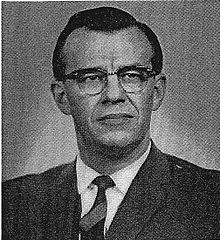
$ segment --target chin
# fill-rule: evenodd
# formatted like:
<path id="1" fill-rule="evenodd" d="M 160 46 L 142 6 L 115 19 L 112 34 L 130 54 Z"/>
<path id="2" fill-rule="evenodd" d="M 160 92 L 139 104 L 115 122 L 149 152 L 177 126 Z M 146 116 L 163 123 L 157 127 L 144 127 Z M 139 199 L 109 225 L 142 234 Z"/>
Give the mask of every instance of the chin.
<path id="1" fill-rule="evenodd" d="M 139 139 L 135 135 L 135 134 L 131 132 L 121 131 L 113 131 L 115 132 L 110 132 L 103 135 L 99 138 L 100 145 L 103 145 L 108 148 L 114 147 L 115 148 L 123 148 L 128 146 L 131 145 L 135 144 L 136 141 L 137 143 Z"/>

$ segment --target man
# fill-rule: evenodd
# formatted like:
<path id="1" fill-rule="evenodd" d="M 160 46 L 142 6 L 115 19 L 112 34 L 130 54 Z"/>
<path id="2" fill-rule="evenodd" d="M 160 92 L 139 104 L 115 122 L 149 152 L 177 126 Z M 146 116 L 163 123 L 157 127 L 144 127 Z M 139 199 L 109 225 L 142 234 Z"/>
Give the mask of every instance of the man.
<path id="1" fill-rule="evenodd" d="M 160 106 L 164 97 L 166 85 L 166 79 L 162 71 L 162 52 L 157 38 L 150 28 L 134 19 L 130 14 L 115 8 L 104 7 L 80 12 L 71 17 L 67 25 L 59 37 L 53 56 L 53 68 L 55 80 L 51 87 L 57 105 L 64 114 L 72 115 L 75 126 L 79 151 L 79 156 L 71 163 L 54 168 L 37 175 L 29 175 L 6 182 L 3 186 L 3 239 L 106 239 L 111 240 L 124 239 L 219 239 L 220 226 L 219 201 L 219 172 L 212 170 L 206 170 L 180 159 L 160 152 L 156 147 L 150 137 L 150 122 L 152 111 L 156 111 Z"/>

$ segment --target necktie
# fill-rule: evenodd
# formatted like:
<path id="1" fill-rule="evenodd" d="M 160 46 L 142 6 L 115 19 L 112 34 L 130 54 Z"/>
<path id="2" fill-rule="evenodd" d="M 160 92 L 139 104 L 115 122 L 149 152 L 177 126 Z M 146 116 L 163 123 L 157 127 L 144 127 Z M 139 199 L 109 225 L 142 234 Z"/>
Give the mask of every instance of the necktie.
<path id="1" fill-rule="evenodd" d="M 98 190 L 96 198 L 94 203 L 90 211 L 84 216 L 82 218 L 80 221 L 81 239 L 82 240 L 103 240 L 104 238 L 104 225 L 107 212 L 107 203 L 106 199 L 105 190 L 109 188 L 114 187 L 115 185 L 114 181 L 108 176 L 98 176 L 98 177 L 94 179 L 92 183 L 98 186 Z"/>

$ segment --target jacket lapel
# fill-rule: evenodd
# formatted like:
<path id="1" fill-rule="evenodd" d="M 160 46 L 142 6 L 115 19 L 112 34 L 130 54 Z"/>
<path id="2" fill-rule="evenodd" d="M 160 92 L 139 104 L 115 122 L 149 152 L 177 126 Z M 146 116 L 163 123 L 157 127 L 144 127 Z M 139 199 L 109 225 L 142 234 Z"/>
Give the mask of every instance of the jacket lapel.
<path id="1" fill-rule="evenodd" d="M 159 209 L 163 207 L 166 197 L 166 186 L 169 181 L 170 175 L 168 166 L 165 158 L 161 152 L 156 148 L 152 142 L 151 150 L 145 162 L 140 169 L 138 173 L 132 183 L 117 212 L 109 229 L 106 234 L 106 240 L 113 240 L 121 239 L 132 240 L 136 238 L 136 237 L 143 227 Z"/>
<path id="2" fill-rule="evenodd" d="M 49 239 L 53 240 L 58 239 L 72 239 L 70 240 L 78 239 L 78 229 L 81 210 L 80 197 L 77 190 L 77 180 L 75 167 L 75 163 L 67 166 L 56 181 L 52 186 L 48 192 L 48 199 L 44 206 L 43 211 L 43 228 L 44 230 L 43 235 L 43 239 Z"/>

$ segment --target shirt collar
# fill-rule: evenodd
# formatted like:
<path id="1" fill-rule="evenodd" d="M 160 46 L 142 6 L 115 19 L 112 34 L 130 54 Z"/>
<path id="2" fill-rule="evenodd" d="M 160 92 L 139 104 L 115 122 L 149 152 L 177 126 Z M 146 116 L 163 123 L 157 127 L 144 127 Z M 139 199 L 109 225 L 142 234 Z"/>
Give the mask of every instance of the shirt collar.
<path id="1" fill-rule="evenodd" d="M 77 178 L 77 185 L 79 194 L 82 194 L 89 186 L 90 188 L 91 183 L 96 177 L 102 175 L 91 168 L 84 164 L 80 157 L 80 155 L 78 155 L 77 158 L 76 166 Z"/>
<path id="2" fill-rule="evenodd" d="M 126 194 L 127 191 L 138 171 L 146 159 L 150 151 L 151 145 L 151 140 L 147 149 L 145 153 L 136 161 L 125 168 L 122 169 L 116 172 L 109 176 L 112 178 L 116 185 L 116 187 L 122 194 Z M 101 174 L 84 164 L 79 155 L 78 154 L 77 159 L 76 165 L 77 179 L 77 185 L 79 194 L 82 194 L 87 188 L 91 187 L 91 183 L 96 177 L 101 175 Z"/>
<path id="3" fill-rule="evenodd" d="M 150 140 L 149 145 L 145 153 L 136 161 L 125 168 L 122 169 L 112 174 L 111 176 L 116 185 L 117 188 L 124 194 L 126 194 L 127 191 L 132 182 L 136 175 L 138 171 L 146 159 L 150 151 L 151 146 L 151 142 Z"/>

